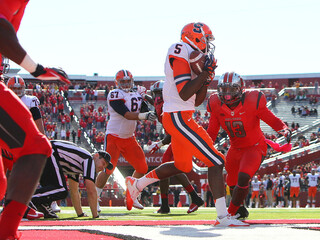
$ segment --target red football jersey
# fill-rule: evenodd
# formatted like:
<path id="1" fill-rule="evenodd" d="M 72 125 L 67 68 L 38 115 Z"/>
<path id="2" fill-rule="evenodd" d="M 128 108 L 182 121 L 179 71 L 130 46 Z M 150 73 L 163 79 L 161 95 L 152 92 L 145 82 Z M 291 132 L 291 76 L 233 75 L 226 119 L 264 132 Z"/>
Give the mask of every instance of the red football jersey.
<path id="1" fill-rule="evenodd" d="M 207 108 L 208 112 L 211 112 L 208 130 L 207 130 L 211 138 L 215 140 L 221 126 L 227 133 L 230 139 L 231 146 L 238 148 L 243 148 L 255 145 L 264 137 L 263 133 L 260 127 L 260 120 L 262 120 L 276 131 L 286 128 L 286 126 L 282 120 L 277 117 L 267 108 L 265 95 L 261 92 L 257 90 L 245 91 L 238 106 L 232 110 L 225 104 L 221 102 L 216 92 L 209 97 Z"/>
<path id="2" fill-rule="evenodd" d="M 162 98 L 158 97 L 154 100 L 154 105 L 158 119 L 161 124 L 162 124 L 163 107 L 163 105 L 164 103 Z"/>

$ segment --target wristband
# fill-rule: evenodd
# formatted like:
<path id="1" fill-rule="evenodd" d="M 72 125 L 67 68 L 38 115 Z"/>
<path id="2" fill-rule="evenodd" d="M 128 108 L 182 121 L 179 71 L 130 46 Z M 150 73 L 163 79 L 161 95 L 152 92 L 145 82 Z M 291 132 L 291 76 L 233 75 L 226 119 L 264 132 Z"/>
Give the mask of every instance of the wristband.
<path id="1" fill-rule="evenodd" d="M 138 114 L 138 118 L 141 120 L 146 120 L 147 116 L 147 114 L 150 112 L 145 112 L 147 113 L 140 113 Z"/>

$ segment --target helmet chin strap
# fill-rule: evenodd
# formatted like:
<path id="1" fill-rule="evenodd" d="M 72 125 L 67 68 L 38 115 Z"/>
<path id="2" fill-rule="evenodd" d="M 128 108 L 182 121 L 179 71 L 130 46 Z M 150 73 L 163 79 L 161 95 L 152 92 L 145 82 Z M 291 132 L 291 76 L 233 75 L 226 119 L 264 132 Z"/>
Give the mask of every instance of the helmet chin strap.
<path id="1" fill-rule="evenodd" d="M 203 51 L 199 49 L 198 46 L 197 46 L 187 37 L 185 37 L 191 46 L 198 50 L 198 51 L 202 52 Z"/>

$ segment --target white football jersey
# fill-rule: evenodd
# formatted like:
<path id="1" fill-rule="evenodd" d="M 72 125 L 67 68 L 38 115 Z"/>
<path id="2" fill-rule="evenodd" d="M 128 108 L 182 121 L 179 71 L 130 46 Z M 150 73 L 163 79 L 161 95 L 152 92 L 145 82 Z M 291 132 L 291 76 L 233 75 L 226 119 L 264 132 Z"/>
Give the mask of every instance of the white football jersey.
<path id="1" fill-rule="evenodd" d="M 108 106 L 108 113 L 110 114 L 110 118 L 108 122 L 107 127 L 106 134 L 111 134 L 120 138 L 129 138 L 133 136 L 136 128 L 137 120 L 129 120 L 124 117 L 118 113 L 110 106 L 110 102 L 116 100 L 122 100 L 130 112 L 140 112 L 141 106 L 143 100 L 140 94 L 136 92 L 126 92 L 120 89 L 115 89 L 110 91 L 107 98 Z"/>
<path id="2" fill-rule="evenodd" d="M 294 177 L 293 174 L 290 174 L 289 176 L 290 182 L 290 186 L 293 187 L 300 187 L 300 184 L 299 179 L 301 178 L 300 174 L 296 174 Z"/>
<path id="3" fill-rule="evenodd" d="M 174 56 L 174 57 L 183 59 L 189 63 L 189 56 L 192 51 L 195 51 L 189 45 L 183 42 L 179 42 L 174 44 L 169 48 L 166 59 L 165 64 L 165 80 L 163 88 L 163 96 L 164 100 L 163 111 L 166 112 L 185 111 L 190 110 L 195 111 L 195 103 L 196 95 L 194 95 L 189 99 L 187 101 L 183 101 L 179 95 L 176 85 L 177 82 L 182 81 L 186 79 L 193 79 L 197 77 L 197 75 L 191 71 L 191 75 L 186 76 L 182 76 L 178 79 L 174 79 L 173 70 L 170 63 L 170 57 Z"/>
<path id="4" fill-rule="evenodd" d="M 252 191 L 259 191 L 260 189 L 261 182 L 259 181 L 255 182 L 253 181 L 251 182 L 252 186 Z"/>
<path id="5" fill-rule="evenodd" d="M 317 186 L 319 175 L 320 174 L 315 174 L 313 175 L 310 173 L 307 174 L 308 180 L 308 186 L 312 187 Z"/>
<path id="6" fill-rule="evenodd" d="M 25 105 L 29 110 L 32 108 L 36 107 L 37 108 L 39 107 L 40 103 L 37 97 L 32 95 L 24 95 L 20 98 Z"/>

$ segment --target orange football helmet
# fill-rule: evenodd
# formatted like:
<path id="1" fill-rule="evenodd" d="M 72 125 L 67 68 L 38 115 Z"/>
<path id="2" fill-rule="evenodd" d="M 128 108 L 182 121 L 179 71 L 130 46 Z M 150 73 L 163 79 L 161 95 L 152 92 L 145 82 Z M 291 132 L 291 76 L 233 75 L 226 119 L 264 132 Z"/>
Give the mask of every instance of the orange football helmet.
<path id="1" fill-rule="evenodd" d="M 190 23 L 184 26 L 181 32 L 181 40 L 186 43 L 190 45 L 195 49 L 201 51 L 206 54 L 210 51 L 214 51 L 215 46 L 211 42 L 215 39 L 209 27 L 205 24 L 200 22 L 195 22 L 197 23 Z"/>
<path id="2" fill-rule="evenodd" d="M 127 92 L 131 91 L 134 85 L 134 80 L 132 75 L 130 71 L 126 70 L 121 70 L 117 72 L 115 79 L 115 81 L 117 88 L 121 89 L 126 92 Z"/>
<path id="3" fill-rule="evenodd" d="M 22 97 L 25 93 L 25 83 L 23 79 L 19 76 L 15 76 L 8 79 L 7 84 L 8 88 L 10 88 L 17 96 Z"/>

